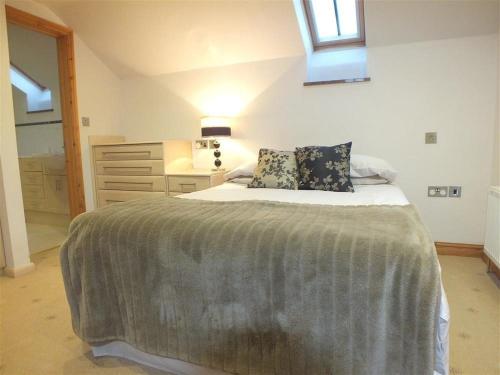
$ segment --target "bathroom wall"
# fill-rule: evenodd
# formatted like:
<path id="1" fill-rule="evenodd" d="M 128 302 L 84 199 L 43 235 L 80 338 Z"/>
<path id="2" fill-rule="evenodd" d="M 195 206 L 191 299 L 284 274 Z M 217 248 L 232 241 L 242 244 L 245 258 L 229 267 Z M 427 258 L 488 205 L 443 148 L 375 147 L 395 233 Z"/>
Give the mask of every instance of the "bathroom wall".
<path id="1" fill-rule="evenodd" d="M 49 121 L 61 121 L 59 82 L 57 56 L 57 47 L 55 38 L 51 37 L 13 25 L 7 24 L 10 61 L 20 68 L 31 77 L 51 91 L 53 112 L 28 113 L 27 108 L 26 94 L 12 85 L 13 93 L 14 111 L 16 126 L 16 136 L 19 156 L 29 156 L 35 154 L 45 154 L 64 153 L 62 123 L 26 126 L 18 126 L 22 124 Z"/>

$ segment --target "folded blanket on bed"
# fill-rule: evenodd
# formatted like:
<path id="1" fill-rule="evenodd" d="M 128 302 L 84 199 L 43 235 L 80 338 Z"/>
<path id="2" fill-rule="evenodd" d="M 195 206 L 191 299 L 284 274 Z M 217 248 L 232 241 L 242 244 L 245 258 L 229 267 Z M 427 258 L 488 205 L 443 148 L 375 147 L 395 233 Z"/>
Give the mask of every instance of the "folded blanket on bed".
<path id="1" fill-rule="evenodd" d="M 216 202 L 169 198 L 155 198 L 112 205 L 80 216 L 71 223 L 69 238 L 61 249 L 61 261 L 66 291 L 71 310 L 74 331 L 83 340 L 93 345 L 113 340 L 122 340 L 147 353 L 174 358 L 236 374 L 295 374 L 299 375 L 348 374 L 433 374 L 434 345 L 440 286 L 438 263 L 433 243 L 413 206 L 326 206 L 255 201 L 235 202 Z"/>

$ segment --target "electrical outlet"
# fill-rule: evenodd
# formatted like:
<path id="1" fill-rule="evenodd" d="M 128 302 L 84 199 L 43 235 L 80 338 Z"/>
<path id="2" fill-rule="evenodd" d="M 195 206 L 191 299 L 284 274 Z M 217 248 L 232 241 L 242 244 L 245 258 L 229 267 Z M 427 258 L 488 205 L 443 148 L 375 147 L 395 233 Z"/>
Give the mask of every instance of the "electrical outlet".
<path id="1" fill-rule="evenodd" d="M 448 195 L 448 187 L 446 186 L 428 186 L 428 197 L 442 197 L 440 198 L 447 197 Z"/>
<path id="2" fill-rule="evenodd" d="M 196 140 L 195 143 L 195 148 L 198 149 L 208 149 L 208 140 Z"/>
<path id="3" fill-rule="evenodd" d="M 425 144 L 436 144 L 437 142 L 437 132 L 426 132 L 425 135 Z"/>
<path id="4" fill-rule="evenodd" d="M 89 127 L 90 125 L 90 118 L 88 117 L 83 117 L 81 118 L 82 126 Z"/>
<path id="5" fill-rule="evenodd" d="M 448 196 L 451 197 L 456 198 L 460 198 L 461 196 L 461 186 L 449 186 L 448 189 Z"/>

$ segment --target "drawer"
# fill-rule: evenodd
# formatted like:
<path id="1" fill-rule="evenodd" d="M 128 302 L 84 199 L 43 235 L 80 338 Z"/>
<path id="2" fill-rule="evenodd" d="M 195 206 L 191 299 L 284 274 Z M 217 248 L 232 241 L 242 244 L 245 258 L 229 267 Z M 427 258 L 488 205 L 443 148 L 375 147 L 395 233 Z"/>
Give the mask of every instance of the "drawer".
<path id="1" fill-rule="evenodd" d="M 120 145 L 98 146 L 94 146 L 94 154 L 95 160 L 142 160 L 163 159 L 163 144 L 137 144 L 135 145 Z"/>
<path id="2" fill-rule="evenodd" d="M 115 175 L 130 176 L 141 175 L 145 176 L 150 175 L 164 175 L 164 164 L 163 160 L 131 160 L 129 161 L 96 161 L 96 175 Z"/>
<path id="3" fill-rule="evenodd" d="M 44 199 L 45 197 L 43 185 L 23 185 L 22 187 L 22 191 L 23 199 L 25 200 L 29 200 Z"/>
<path id="4" fill-rule="evenodd" d="M 20 160 L 20 164 L 21 170 L 26 172 L 33 171 L 39 171 L 39 172 L 43 171 L 42 161 L 40 159 L 28 158 L 21 158 Z"/>
<path id="5" fill-rule="evenodd" d="M 21 175 L 21 182 L 23 186 L 26 185 L 43 185 L 43 173 L 41 172 L 22 172 Z"/>
<path id="6" fill-rule="evenodd" d="M 150 192 L 130 191 L 108 190 L 98 190 L 97 194 L 98 202 L 98 207 L 102 207 L 106 206 L 110 204 L 128 201 L 132 200 L 145 198 L 164 197 L 166 193 L 162 192 Z"/>
<path id="7" fill-rule="evenodd" d="M 43 159 L 43 170 L 46 175 L 62 176 L 66 175 L 66 166 L 65 157 L 63 156 L 51 156 L 53 157 L 48 157 Z"/>
<path id="8" fill-rule="evenodd" d="M 35 200 L 25 199 L 23 200 L 24 208 L 25 210 L 44 211 L 46 210 L 46 202 L 43 200 Z"/>
<path id="9" fill-rule="evenodd" d="M 166 187 L 165 178 L 162 176 L 111 176 L 107 175 L 103 176 L 96 176 L 96 184 L 98 189 L 109 190 L 143 191 L 156 192 L 166 192 Z"/>
<path id="10" fill-rule="evenodd" d="M 169 195 L 174 192 L 181 193 L 188 193 L 192 192 L 206 189 L 211 186 L 210 181 L 210 177 L 198 176 L 168 176 L 168 187 Z"/>

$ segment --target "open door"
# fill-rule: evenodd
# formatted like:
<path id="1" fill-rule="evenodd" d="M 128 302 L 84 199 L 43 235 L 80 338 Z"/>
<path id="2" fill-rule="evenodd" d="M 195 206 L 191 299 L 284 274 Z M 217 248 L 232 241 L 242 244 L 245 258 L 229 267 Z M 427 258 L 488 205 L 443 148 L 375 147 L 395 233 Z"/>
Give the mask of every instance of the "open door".
<path id="1" fill-rule="evenodd" d="M 19 10 L 10 6 L 6 6 L 6 14 L 7 22 L 34 31 L 56 38 L 57 46 L 61 108 L 61 114 L 63 126 L 64 151 L 67 176 L 69 211 L 72 218 L 86 211 L 85 203 L 80 141 L 75 72 L 73 31 L 68 28 Z"/>

